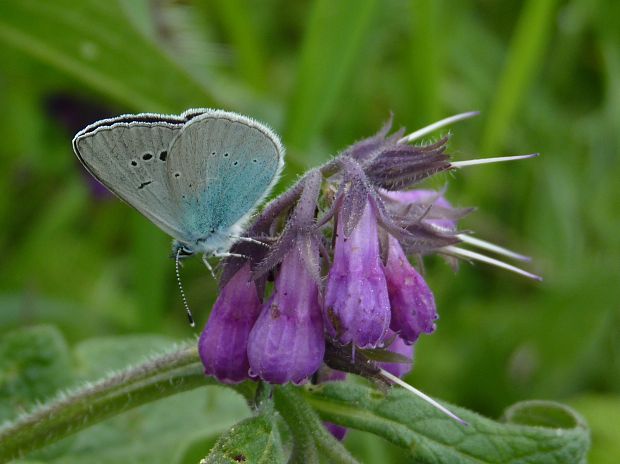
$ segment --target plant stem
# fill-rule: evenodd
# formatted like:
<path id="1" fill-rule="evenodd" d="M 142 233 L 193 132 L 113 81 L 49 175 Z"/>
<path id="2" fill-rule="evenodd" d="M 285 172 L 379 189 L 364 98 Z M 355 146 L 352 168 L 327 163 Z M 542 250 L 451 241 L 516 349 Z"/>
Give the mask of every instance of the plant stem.
<path id="1" fill-rule="evenodd" d="M 212 378 L 205 377 L 195 344 L 183 346 L 178 349 L 115 373 L 95 383 L 89 383 L 68 393 L 61 394 L 54 400 L 37 408 L 0 428 L 0 463 L 6 462 L 53 443 L 106 419 L 146 403 L 195 388 L 216 383 Z M 248 399 L 251 397 L 251 393 L 243 384 L 235 388 Z"/>
<path id="2" fill-rule="evenodd" d="M 323 425 L 316 413 L 299 393 L 300 389 L 291 385 L 286 385 L 275 388 L 274 395 L 276 408 L 280 413 L 290 429 L 295 441 L 295 447 L 290 462 L 301 462 L 306 463 L 319 462 L 319 454 L 327 458 L 329 463 L 346 464 L 358 464 L 344 446 L 331 435 Z"/>

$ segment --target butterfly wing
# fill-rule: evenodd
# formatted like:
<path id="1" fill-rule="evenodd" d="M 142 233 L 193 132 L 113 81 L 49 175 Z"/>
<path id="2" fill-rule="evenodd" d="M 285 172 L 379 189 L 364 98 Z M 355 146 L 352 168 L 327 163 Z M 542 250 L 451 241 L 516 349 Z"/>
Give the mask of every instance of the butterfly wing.
<path id="1" fill-rule="evenodd" d="M 239 233 L 241 225 L 250 215 L 256 206 L 268 193 L 277 180 L 283 164 L 284 150 L 277 136 L 265 126 L 249 118 L 220 110 L 210 110 L 189 121 L 170 147 L 168 174 L 171 194 L 183 215 L 181 220 L 184 229 L 191 235 L 192 241 L 207 239 L 214 234 L 227 235 Z"/>
<path id="2" fill-rule="evenodd" d="M 111 191 L 140 212 L 168 234 L 180 240 L 186 239 L 177 208 L 170 195 L 166 167 L 169 162 L 169 152 L 171 143 L 190 119 L 202 114 L 205 110 L 191 110 L 180 116 L 167 116 L 152 114 L 127 115 L 100 121 L 87 127 L 78 133 L 73 140 L 74 151 L 87 170 Z"/>

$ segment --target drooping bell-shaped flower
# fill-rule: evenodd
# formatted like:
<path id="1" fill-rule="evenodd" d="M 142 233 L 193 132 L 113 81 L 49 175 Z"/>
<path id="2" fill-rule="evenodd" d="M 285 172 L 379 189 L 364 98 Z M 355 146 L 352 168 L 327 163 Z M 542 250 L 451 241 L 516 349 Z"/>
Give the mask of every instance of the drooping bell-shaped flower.
<path id="1" fill-rule="evenodd" d="M 394 375 L 401 378 L 411 371 L 414 352 L 414 346 L 405 342 L 403 339 L 394 332 L 390 330 L 386 338 L 394 337 L 392 343 L 387 348 L 387 350 L 405 357 L 411 360 L 411 362 L 405 362 L 393 363 L 383 362 L 379 363 L 379 366 Z"/>
<path id="2" fill-rule="evenodd" d="M 383 271 L 380 257 L 378 232 L 376 219 L 370 204 L 367 201 L 362 214 L 350 235 L 346 237 L 344 229 L 345 218 L 340 213 L 338 224 L 333 263 L 329 273 L 327 284 L 324 311 L 327 333 L 343 344 L 352 343 L 359 347 L 368 348 L 381 345 L 390 321 L 390 306 L 386 281 Z"/>
<path id="3" fill-rule="evenodd" d="M 422 333 L 432 333 L 436 327 L 435 322 L 438 318 L 433 294 L 423 278 L 409 262 L 400 244 L 394 237 L 390 236 L 389 241 L 387 261 L 384 268 L 391 308 L 391 319 L 390 328 L 397 333 L 406 342 L 410 344 L 414 343 Z"/>
<path id="4" fill-rule="evenodd" d="M 299 383 L 316 372 L 322 364 L 325 348 L 325 342 L 318 286 L 316 281 L 307 268 L 297 247 L 293 247 L 284 258 L 276 278 L 274 293 L 262 309 L 259 317 L 250 333 L 247 352 L 252 376 L 257 376 L 270 383 L 281 384 L 289 382 Z"/>
<path id="5" fill-rule="evenodd" d="M 219 381 L 226 383 L 237 383 L 248 379 L 249 365 L 247 355 L 248 336 L 260 312 L 261 304 L 255 283 L 251 279 L 250 264 L 245 264 L 228 282 L 221 291 L 214 305 L 209 319 L 201 335 L 199 342 L 199 353 L 207 375 L 215 376 Z"/>

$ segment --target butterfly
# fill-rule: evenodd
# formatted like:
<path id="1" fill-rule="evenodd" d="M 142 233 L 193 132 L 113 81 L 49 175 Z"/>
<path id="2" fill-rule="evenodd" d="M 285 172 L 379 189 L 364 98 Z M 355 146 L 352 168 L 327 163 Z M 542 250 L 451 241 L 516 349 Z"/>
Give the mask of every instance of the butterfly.
<path id="1" fill-rule="evenodd" d="M 179 116 L 146 113 L 133 115 L 129 114 L 95 122 L 77 133 L 72 142 L 74 151 L 87 170 L 108 189 L 137 210 L 174 239 L 173 252 L 177 259 L 199 253 L 209 268 L 207 258 L 211 256 L 231 256 L 228 251 L 234 242 L 241 239 L 244 226 L 258 205 L 268 194 L 276 182 L 284 164 L 284 149 L 278 136 L 266 126 L 248 117 L 227 111 L 203 108 L 187 110 Z"/>

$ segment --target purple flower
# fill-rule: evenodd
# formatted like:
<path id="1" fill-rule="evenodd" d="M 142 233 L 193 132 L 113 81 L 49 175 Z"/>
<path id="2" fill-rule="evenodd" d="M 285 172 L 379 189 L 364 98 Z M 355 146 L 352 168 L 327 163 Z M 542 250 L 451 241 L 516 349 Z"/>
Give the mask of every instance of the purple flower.
<path id="1" fill-rule="evenodd" d="M 343 344 L 353 343 L 362 348 L 375 347 L 381 344 L 390 322 L 390 306 L 386 282 L 380 258 L 377 225 L 375 215 L 368 201 L 360 218 L 349 237 L 345 236 L 344 227 L 345 219 L 343 214 L 339 214 L 333 264 L 329 273 L 326 291 L 324 313 L 327 333 Z"/>
<path id="2" fill-rule="evenodd" d="M 413 345 L 407 343 L 398 335 L 391 331 L 386 338 L 391 336 L 395 336 L 394 341 L 386 349 L 392 352 L 401 355 L 413 360 L 414 350 Z M 401 378 L 411 371 L 412 367 L 412 362 L 408 363 L 390 363 L 384 362 L 379 364 L 379 366 L 396 376 Z"/>
<path id="3" fill-rule="evenodd" d="M 411 265 L 398 241 L 390 235 L 389 240 L 387 263 L 384 267 L 392 313 L 390 328 L 397 333 L 409 344 L 414 343 L 421 333 L 432 333 L 436 327 L 434 321 L 438 319 L 433 294 L 421 275 Z"/>
<path id="4" fill-rule="evenodd" d="M 323 423 L 325 427 L 336 439 L 340 441 L 344 440 L 348 430 L 347 428 L 337 424 L 331 423 L 333 422 L 324 421 Z"/>
<path id="5" fill-rule="evenodd" d="M 257 321 L 250 333 L 248 345 L 248 355 L 252 376 L 257 376 L 266 381 L 277 384 L 289 382 L 299 383 L 317 371 L 321 365 L 325 349 L 325 343 L 318 286 L 305 264 L 298 248 L 294 247 L 285 256 L 275 282 L 275 290 L 269 301 L 265 304 Z"/>
<path id="6" fill-rule="evenodd" d="M 384 195 L 405 205 L 410 204 L 427 204 L 432 207 L 427 215 L 422 222 L 428 223 L 443 229 L 451 230 L 452 231 L 456 229 L 456 224 L 455 220 L 446 217 L 442 218 L 441 210 L 448 212 L 453 209 L 451 204 L 438 192 L 432 190 L 417 189 L 406 191 L 385 191 Z"/>
<path id="7" fill-rule="evenodd" d="M 199 342 L 199 354 L 204 365 L 206 374 L 215 376 L 219 381 L 227 383 L 235 383 L 243 381 L 249 378 L 248 372 L 249 366 L 247 355 L 248 336 L 259 314 L 261 304 L 255 283 L 250 280 L 250 267 L 247 263 L 236 273 L 222 289 L 214 305 L 209 319 L 201 335 Z"/>

